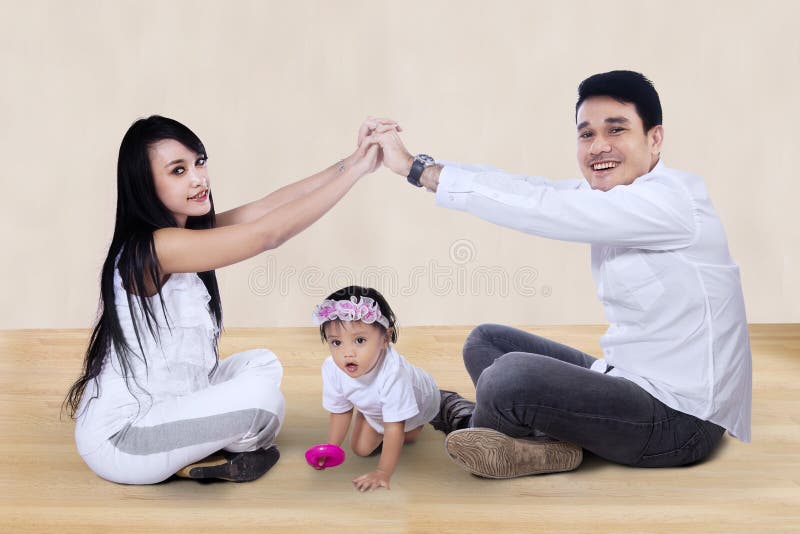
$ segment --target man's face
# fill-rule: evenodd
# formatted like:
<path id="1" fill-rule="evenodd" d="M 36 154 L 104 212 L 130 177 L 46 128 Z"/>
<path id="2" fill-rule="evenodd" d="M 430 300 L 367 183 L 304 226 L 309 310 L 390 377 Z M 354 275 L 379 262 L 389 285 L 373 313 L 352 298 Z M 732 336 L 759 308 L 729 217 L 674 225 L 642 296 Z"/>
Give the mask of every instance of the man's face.
<path id="1" fill-rule="evenodd" d="M 577 115 L 577 161 L 585 178 L 593 189 L 607 191 L 618 185 L 627 185 L 651 170 L 658 161 L 663 139 L 663 129 L 661 125 L 653 126 L 649 132 L 644 132 L 642 121 L 633 103 L 622 103 L 608 96 L 588 97 L 579 107 Z"/>

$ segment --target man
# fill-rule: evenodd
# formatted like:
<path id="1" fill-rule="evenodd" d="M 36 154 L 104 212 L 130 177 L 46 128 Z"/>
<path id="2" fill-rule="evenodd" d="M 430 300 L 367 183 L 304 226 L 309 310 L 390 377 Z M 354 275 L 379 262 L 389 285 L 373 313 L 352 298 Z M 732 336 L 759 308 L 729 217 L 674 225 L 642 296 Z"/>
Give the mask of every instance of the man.
<path id="1" fill-rule="evenodd" d="M 583 448 L 611 461 L 631 466 L 654 467 L 686 465 L 706 458 L 719 443 L 725 430 L 742 441 L 750 441 L 751 356 L 739 270 L 730 257 L 725 234 L 701 177 L 666 167 L 659 157 L 664 136 L 660 100 L 652 83 L 640 73 L 617 71 L 593 75 L 580 84 L 576 107 L 577 158 L 585 180 L 552 181 L 543 178 L 514 175 L 484 166 L 437 163 L 427 155 L 412 156 L 405 148 L 396 129 L 376 126 L 373 133 L 382 145 L 384 166 L 435 193 L 437 205 L 465 211 L 494 223 L 543 237 L 591 244 L 592 271 L 610 326 L 600 341 L 604 355 L 600 359 L 529 333 L 500 325 L 482 324 L 469 334 L 463 350 L 465 365 L 476 386 L 476 405 L 451 392 L 443 392 L 441 410 L 433 425 L 447 434 L 446 447 L 452 459 L 466 470 L 483 477 L 502 478 L 575 469 L 580 464 Z"/>

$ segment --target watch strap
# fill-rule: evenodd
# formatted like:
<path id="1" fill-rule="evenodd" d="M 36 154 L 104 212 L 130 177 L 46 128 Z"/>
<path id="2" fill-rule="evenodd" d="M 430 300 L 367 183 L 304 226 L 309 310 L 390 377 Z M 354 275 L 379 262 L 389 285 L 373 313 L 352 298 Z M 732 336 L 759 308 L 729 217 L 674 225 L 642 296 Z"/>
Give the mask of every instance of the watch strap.
<path id="1" fill-rule="evenodd" d="M 412 163 L 410 171 L 407 177 L 407 181 L 416 187 L 422 187 L 420 180 L 422 174 L 426 166 L 424 162 L 420 158 L 415 157 Z"/>

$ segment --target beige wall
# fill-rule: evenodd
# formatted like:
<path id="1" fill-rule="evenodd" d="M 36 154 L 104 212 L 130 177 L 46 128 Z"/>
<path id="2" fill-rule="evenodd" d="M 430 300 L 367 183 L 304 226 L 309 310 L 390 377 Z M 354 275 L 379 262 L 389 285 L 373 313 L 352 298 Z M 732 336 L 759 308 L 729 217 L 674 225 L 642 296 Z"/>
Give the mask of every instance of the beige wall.
<path id="1" fill-rule="evenodd" d="M 666 164 L 704 175 L 741 269 L 750 322 L 800 322 L 800 268 L 797 177 L 800 71 L 799 4 L 795 2 L 515 1 L 503 2 L 1 1 L 0 6 L 0 67 L 3 287 L 0 328 L 88 327 L 95 316 L 100 268 L 112 233 L 115 207 L 115 157 L 123 132 L 135 118 L 157 113 L 176 118 L 193 128 L 207 145 L 218 212 L 253 199 L 336 161 L 353 149 L 357 127 L 368 113 L 400 119 L 409 149 L 447 159 L 489 163 L 513 171 L 559 178 L 576 177 L 573 111 L 577 82 L 593 73 L 622 67 L 645 72 L 656 84 L 664 104 Z M 364 179 L 338 206 L 314 227 L 277 250 L 218 272 L 227 326 L 308 325 L 311 308 L 327 292 L 372 271 L 404 324 L 467 324 L 490 321 L 518 324 L 603 323 L 589 270 L 588 246 L 550 241 L 499 228 L 465 214 L 434 207 L 433 196 L 414 189 L 385 170 Z M 510 284 L 506 291 L 470 286 L 486 272 Z"/>

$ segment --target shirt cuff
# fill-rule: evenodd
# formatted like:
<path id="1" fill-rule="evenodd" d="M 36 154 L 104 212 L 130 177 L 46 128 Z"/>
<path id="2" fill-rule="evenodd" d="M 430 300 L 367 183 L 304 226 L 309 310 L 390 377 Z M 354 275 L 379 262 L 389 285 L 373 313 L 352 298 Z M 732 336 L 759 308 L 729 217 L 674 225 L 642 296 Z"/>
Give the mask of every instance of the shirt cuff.
<path id="1" fill-rule="evenodd" d="M 466 207 L 469 194 L 474 191 L 474 187 L 473 182 L 475 173 L 452 165 L 445 164 L 440 173 L 436 194 L 436 205 L 447 208 L 461 210 L 466 210 Z"/>
<path id="2" fill-rule="evenodd" d="M 328 402 L 323 401 L 323 408 L 327 411 L 331 413 L 345 413 L 353 409 L 353 405 L 347 402 L 339 404 L 335 404 Z"/>
<path id="3" fill-rule="evenodd" d="M 608 365 L 604 359 L 599 359 L 591 364 L 590 370 L 601 373 L 605 373 L 608 367 Z"/>
<path id="4" fill-rule="evenodd" d="M 419 410 L 416 406 L 399 412 L 394 411 L 390 412 L 383 411 L 382 415 L 384 423 L 406 421 L 419 414 Z"/>

